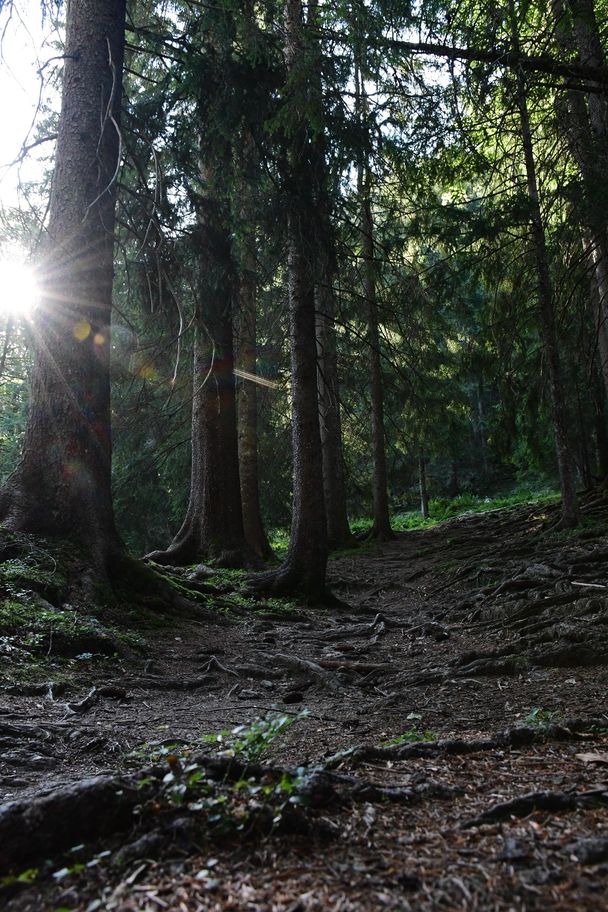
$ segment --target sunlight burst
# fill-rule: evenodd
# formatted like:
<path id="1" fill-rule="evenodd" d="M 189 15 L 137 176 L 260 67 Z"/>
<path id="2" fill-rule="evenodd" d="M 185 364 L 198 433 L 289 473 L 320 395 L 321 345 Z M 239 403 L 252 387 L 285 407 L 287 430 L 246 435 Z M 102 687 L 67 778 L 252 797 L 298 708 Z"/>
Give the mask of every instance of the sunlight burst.
<path id="1" fill-rule="evenodd" d="M 17 259 L 0 259 L 0 314 L 17 318 L 29 318 L 39 299 L 39 290 L 34 271 L 31 267 Z"/>

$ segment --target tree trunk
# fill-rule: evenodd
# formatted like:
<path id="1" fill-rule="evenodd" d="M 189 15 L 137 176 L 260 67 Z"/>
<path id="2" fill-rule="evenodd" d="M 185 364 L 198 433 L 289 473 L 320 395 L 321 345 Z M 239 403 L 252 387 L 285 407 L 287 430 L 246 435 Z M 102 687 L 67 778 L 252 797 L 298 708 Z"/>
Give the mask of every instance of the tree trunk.
<path id="1" fill-rule="evenodd" d="M 198 230 L 195 236 L 199 266 L 200 296 L 196 306 L 193 379 L 192 434 L 192 460 L 189 504 L 182 527 L 167 550 L 154 552 L 147 557 L 157 563 L 181 565 L 212 559 L 222 566 L 241 567 L 252 563 L 252 556 L 246 543 L 243 528 L 238 461 L 233 325 L 234 269 L 225 199 L 221 188 L 228 169 L 229 155 L 216 149 L 217 158 L 213 168 L 206 162 L 202 169 L 203 194 L 197 197 Z"/>
<path id="2" fill-rule="evenodd" d="M 607 312 L 605 304 L 608 300 L 608 244 L 604 246 L 604 254 L 601 253 L 602 238 L 596 234 L 596 242 L 590 240 L 583 236 L 583 249 L 590 268 L 592 278 L 590 295 L 592 307 L 591 311 L 593 315 L 595 344 L 599 368 L 606 392 L 608 396 L 608 335 Z"/>
<path id="3" fill-rule="evenodd" d="M 543 342 L 548 370 L 552 416 L 556 445 L 562 504 L 561 523 L 564 528 L 576 526 L 579 517 L 572 455 L 568 438 L 568 424 L 560 358 L 555 321 L 553 294 L 538 188 L 530 122 L 524 77 L 521 71 L 516 74 L 516 89 L 526 173 L 532 237 L 536 264 L 538 300 Z M 519 51 L 513 0 L 510 4 L 515 49 Z"/>
<path id="4" fill-rule="evenodd" d="M 241 380 L 238 389 L 238 447 L 243 524 L 245 537 L 249 546 L 258 557 L 265 559 L 273 555 L 262 523 L 259 496 L 257 386 L 255 380 L 257 374 L 256 287 L 257 263 L 252 207 L 245 203 L 243 215 L 243 235 L 241 243 L 239 294 L 238 367 L 241 372 Z M 249 203 L 249 192 L 244 189 L 244 196 Z"/>
<path id="5" fill-rule="evenodd" d="M 363 275 L 363 293 L 367 310 L 367 340 L 369 356 L 371 408 L 371 439 L 373 464 L 372 479 L 372 511 L 373 525 L 368 536 L 382 541 L 392 539 L 393 533 L 390 524 L 387 483 L 387 473 L 384 422 L 384 405 L 378 313 L 376 290 L 376 267 L 374 245 L 374 228 L 371 205 L 371 176 L 369 164 L 369 126 L 365 123 L 368 112 L 368 106 L 365 85 L 366 72 L 364 43 L 360 23 L 354 18 L 356 113 L 365 133 L 365 141 L 358 167 L 357 183 L 360 205 L 360 232 Z"/>
<path id="6" fill-rule="evenodd" d="M 419 474 L 419 484 L 421 508 L 421 514 L 424 520 L 429 519 L 429 499 L 427 483 L 426 462 L 423 446 L 419 450 L 418 462 Z"/>
<path id="7" fill-rule="evenodd" d="M 580 395 L 580 390 L 577 390 L 578 447 L 578 466 L 584 490 L 589 490 L 592 486 L 592 476 L 590 454 L 589 449 L 590 435 L 591 431 L 586 422 Z"/>
<path id="8" fill-rule="evenodd" d="M 250 120 L 250 112 L 244 112 L 240 130 L 240 143 L 235 156 L 235 166 L 239 173 L 233 220 L 240 222 L 239 241 L 239 309 L 237 325 L 237 361 L 240 377 L 237 387 L 238 455 L 244 535 L 249 546 L 258 559 L 269 559 L 273 554 L 262 522 L 259 491 L 257 355 L 257 279 L 258 269 L 257 254 L 255 194 L 259 184 L 259 159 Z M 253 0 L 243 0 L 241 7 L 242 38 L 245 51 L 255 57 L 258 37 Z"/>
<path id="9" fill-rule="evenodd" d="M 461 493 L 458 475 L 458 463 L 456 459 L 452 459 L 450 467 L 450 476 L 448 481 L 447 490 L 448 494 L 451 498 L 455 498 Z"/>
<path id="10" fill-rule="evenodd" d="M 125 21 L 125 0 L 71 0 L 68 9 L 62 100 L 48 224 L 41 269 L 43 297 L 33 322 L 34 360 L 30 410 L 21 461 L 0 495 L 0 512 L 7 528 L 53 536 L 72 536 L 84 549 L 98 572 L 107 573 L 123 548 L 115 531 L 111 493 L 111 443 L 109 362 L 116 188 L 121 146 L 119 130 Z"/>
<path id="11" fill-rule="evenodd" d="M 338 369 L 334 321 L 335 315 L 335 301 L 331 285 L 333 274 L 327 262 L 329 252 L 320 250 L 318 259 L 319 283 L 315 288 L 317 352 L 318 356 L 318 387 L 323 473 L 323 483 L 327 523 L 328 546 L 333 549 L 348 546 L 353 540 L 347 518 L 344 464 L 342 442 Z"/>
<path id="12" fill-rule="evenodd" d="M 608 200 L 608 117 L 606 97 L 599 93 L 590 93 L 586 96 L 580 92 L 571 90 L 566 92 L 567 112 L 564 118 L 568 143 L 581 173 L 583 192 L 585 235 L 583 242 L 597 291 L 597 342 L 605 388 L 608 394 L 608 218 L 606 211 Z M 594 66 L 604 66 L 605 62 L 592 0 L 570 0 L 572 22 L 567 15 L 563 0 L 552 0 L 551 7 L 554 19 L 557 44 L 567 55 L 576 50 L 582 63 Z"/>
<path id="13" fill-rule="evenodd" d="M 483 377 L 480 377 L 476 386 L 476 402 L 478 435 L 478 439 L 481 457 L 481 465 L 483 484 L 485 488 L 487 481 L 489 472 L 488 459 L 488 447 L 486 433 L 486 420 L 484 404 L 484 386 Z"/>
<path id="14" fill-rule="evenodd" d="M 322 478 L 322 463 L 317 382 L 314 283 L 314 212 L 308 124 L 302 99 L 308 95 L 310 76 L 306 66 L 301 0 L 286 0 L 285 9 L 286 59 L 288 72 L 287 109 L 292 121 L 288 137 L 286 186 L 290 340 L 291 362 L 293 477 L 293 509 L 290 543 L 286 560 L 277 571 L 252 579 L 252 588 L 279 593 L 297 592 L 313 602 L 326 598 L 327 533 Z"/>
<path id="15" fill-rule="evenodd" d="M 333 285 L 337 269 L 334 229 L 332 225 L 325 135 L 323 130 L 324 118 L 322 84 L 321 80 L 322 56 L 319 40 L 313 37 L 314 69 L 312 76 L 312 94 L 316 112 L 316 122 L 312 145 L 311 165 L 313 174 L 316 220 L 317 256 L 315 290 L 317 349 L 318 363 L 318 389 L 323 468 L 323 483 L 327 525 L 328 544 L 331 549 L 345 547 L 353 542 L 347 517 L 345 476 L 340 408 L 340 398 L 335 323 L 336 303 Z M 312 28 L 317 28 L 318 0 L 308 0 L 308 21 Z"/>
<path id="16" fill-rule="evenodd" d="M 369 355 L 371 402 L 371 434 L 373 461 L 372 494 L 372 507 L 373 525 L 370 536 L 382 541 L 394 537 L 390 524 L 387 484 L 387 472 L 385 444 L 383 386 L 381 364 L 378 312 L 376 293 L 373 227 L 368 183 L 366 179 L 361 200 L 361 235 L 364 276 L 363 281 L 364 295 L 367 306 L 367 336 Z"/>
<path id="17" fill-rule="evenodd" d="M 597 463 L 597 474 L 600 482 L 605 483 L 608 479 L 608 410 L 606 406 L 606 395 L 604 386 L 598 378 L 594 385 L 593 403 L 594 409 L 594 426 L 596 447 Z"/>

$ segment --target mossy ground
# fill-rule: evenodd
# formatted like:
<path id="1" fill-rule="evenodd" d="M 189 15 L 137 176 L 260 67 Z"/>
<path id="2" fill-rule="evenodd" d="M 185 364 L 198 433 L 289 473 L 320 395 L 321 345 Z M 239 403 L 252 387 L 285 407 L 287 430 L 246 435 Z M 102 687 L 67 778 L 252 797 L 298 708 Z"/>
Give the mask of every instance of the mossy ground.
<path id="1" fill-rule="evenodd" d="M 68 601 L 70 580 L 82 559 L 76 547 L 67 541 L 50 542 L 39 537 L 2 531 L 0 535 L 0 553 L 6 556 L 0 563 L 0 653 L 5 659 L 0 670 L 0 682 L 45 680 L 51 670 L 55 682 L 64 674 L 73 673 L 74 663 L 80 668 L 86 662 L 111 660 L 116 656 L 143 650 L 144 640 L 139 632 L 141 619 L 117 603 L 108 587 L 98 586 L 97 599 Z"/>
<path id="2" fill-rule="evenodd" d="M 185 606 L 190 605 L 195 611 L 197 605 L 225 618 L 237 620 L 244 614 L 266 618 L 292 617 L 297 610 L 297 603 L 284 599 L 256 600 L 248 591 L 248 575 L 245 571 L 219 569 L 194 587 L 188 577 L 161 571 L 128 557 L 121 562 L 114 588 L 101 583 L 94 590 L 92 598 L 71 597 L 70 583 L 84 559 L 70 542 L 50 542 L 34 536 L 1 532 L 0 553 L 6 556 L 0 563 L 0 654 L 6 658 L 0 669 L 0 683 L 46 680 L 50 674 L 57 681 L 64 672 L 71 674 L 91 663 L 99 664 L 146 650 L 146 641 L 155 638 L 156 632 L 173 630 Z"/>

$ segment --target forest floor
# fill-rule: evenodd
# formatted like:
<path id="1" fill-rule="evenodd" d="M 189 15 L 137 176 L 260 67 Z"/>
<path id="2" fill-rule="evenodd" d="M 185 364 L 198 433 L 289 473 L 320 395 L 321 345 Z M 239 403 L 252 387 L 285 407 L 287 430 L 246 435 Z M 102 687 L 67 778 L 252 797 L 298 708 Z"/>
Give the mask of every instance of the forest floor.
<path id="1" fill-rule="evenodd" d="M 330 562 L 331 589 L 350 607 L 318 609 L 276 605 L 176 620 L 162 615 L 144 631 L 144 651 L 126 650 L 122 658 L 89 655 L 55 661 L 52 640 L 45 652 L 44 681 L 24 681 L 18 648 L 4 636 L 4 684 L 0 692 L 0 860 L 11 873 L 1 880 L 5 910 L 234 910 L 286 912 L 373 910 L 608 910 L 608 498 L 595 494 L 585 498 L 583 527 L 574 533 L 556 531 L 557 508 L 546 504 L 460 517 L 428 530 L 403 533 L 387 544 L 363 546 Z"/>

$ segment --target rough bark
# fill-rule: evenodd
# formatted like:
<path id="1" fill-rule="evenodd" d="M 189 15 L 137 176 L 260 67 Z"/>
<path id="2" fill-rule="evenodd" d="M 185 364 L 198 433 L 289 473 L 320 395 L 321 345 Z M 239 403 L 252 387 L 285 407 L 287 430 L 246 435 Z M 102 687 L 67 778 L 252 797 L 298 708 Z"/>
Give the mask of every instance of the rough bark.
<path id="1" fill-rule="evenodd" d="M 116 180 L 120 159 L 120 117 L 126 0 L 72 0 L 68 7 L 62 101 L 48 223 L 41 267 L 44 295 L 33 322 L 34 358 L 30 411 L 21 461 L 0 495 L 0 513 L 7 528 L 53 536 L 73 536 L 85 550 L 97 572 L 109 572 L 122 547 L 115 530 L 111 494 L 111 446 L 109 366 Z"/>
<path id="2" fill-rule="evenodd" d="M 319 40 L 313 37 L 312 99 L 316 109 L 316 127 L 312 142 L 311 161 L 314 185 L 317 247 L 315 293 L 318 370 L 318 389 L 323 467 L 323 483 L 327 524 L 328 545 L 332 549 L 348 546 L 353 541 L 347 517 L 345 476 L 340 408 L 340 397 L 335 324 L 336 306 L 334 283 L 337 269 L 335 236 L 333 227 L 325 135 L 323 129 L 324 118 L 321 74 L 322 58 Z M 318 0 L 310 0 L 308 7 L 308 25 L 314 28 L 317 22 Z"/>
<path id="3" fill-rule="evenodd" d="M 342 438 L 338 368 L 335 333 L 335 300 L 331 285 L 333 274 L 327 262 L 327 250 L 318 252 L 319 282 L 315 289 L 317 354 L 318 358 L 318 386 L 323 473 L 323 484 L 326 512 L 328 545 L 332 549 L 348 546 L 353 540 L 348 521 L 346 506 L 346 490 Z"/>
<path id="4" fill-rule="evenodd" d="M 308 92 L 310 76 L 304 64 L 304 41 L 301 0 L 287 0 L 285 7 L 285 54 L 288 72 L 286 100 L 293 123 L 287 139 L 286 191 L 289 294 L 292 408 L 293 486 L 293 508 L 290 543 L 286 560 L 277 571 L 252 580 L 253 587 L 279 593 L 298 592 L 313 602 L 326 598 L 327 534 L 322 479 L 322 463 L 317 384 L 314 283 L 314 212 L 307 118 L 301 100 Z"/>
<path id="5" fill-rule="evenodd" d="M 552 417 L 556 446 L 562 504 L 561 523 L 563 527 L 574 527 L 578 522 L 578 504 L 575 485 L 573 460 L 568 435 L 568 419 L 565 401 L 565 395 L 555 321 L 553 294 L 538 187 L 524 75 L 520 71 L 516 76 L 516 95 L 520 121 L 530 211 L 531 233 L 536 266 L 537 290 L 541 330 L 548 372 Z M 511 0 L 511 15 L 513 26 L 513 38 L 516 51 L 518 43 L 513 4 Z"/>
<path id="6" fill-rule="evenodd" d="M 262 559 L 272 557 L 272 551 L 262 522 L 259 495 L 258 426 L 257 387 L 255 380 L 257 373 L 257 349 L 256 290 L 257 262 L 253 217 L 246 190 L 246 201 L 242 212 L 243 232 L 241 244 L 239 290 L 238 368 L 241 372 L 241 381 L 238 388 L 238 447 L 243 526 L 246 540 L 253 552 Z"/>
<path id="7" fill-rule="evenodd" d="M 220 157 L 213 169 L 207 162 L 202 170 L 202 192 L 196 199 L 198 227 L 195 237 L 199 262 L 200 295 L 196 308 L 193 377 L 192 434 L 192 459 L 189 503 L 183 524 L 167 551 L 154 552 L 147 557 L 160 564 L 183 565 L 214 558 L 219 565 L 240 567 L 251 563 L 252 556 L 245 540 L 242 517 L 238 459 L 233 325 L 234 267 L 225 204 L 220 187 L 225 172 L 221 166 L 227 159 Z"/>
<path id="8" fill-rule="evenodd" d="M 583 244 L 596 288 L 597 346 L 604 383 L 608 393 L 608 217 L 606 213 L 608 198 L 608 182 L 606 176 L 608 165 L 608 111 L 605 96 L 567 91 L 564 119 L 569 147 L 579 167 L 583 187 L 584 237 Z M 567 13 L 563 0 L 552 0 L 551 7 L 555 23 L 556 40 L 561 51 L 569 55 L 576 52 L 583 63 L 595 66 L 604 66 L 605 62 L 593 5 L 589 0 L 573 0 L 569 3 L 571 18 Z"/>
<path id="9" fill-rule="evenodd" d="M 146 798 L 145 787 L 137 788 L 142 778 L 104 775 L 50 790 L 43 794 L 3 804 L 0 809 L 0 871 L 4 874 L 27 863 L 58 854 L 76 844 L 128 829 L 133 823 L 135 807 Z"/>

